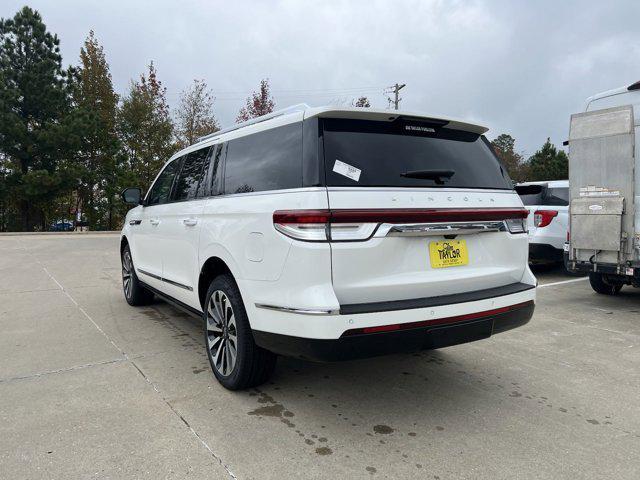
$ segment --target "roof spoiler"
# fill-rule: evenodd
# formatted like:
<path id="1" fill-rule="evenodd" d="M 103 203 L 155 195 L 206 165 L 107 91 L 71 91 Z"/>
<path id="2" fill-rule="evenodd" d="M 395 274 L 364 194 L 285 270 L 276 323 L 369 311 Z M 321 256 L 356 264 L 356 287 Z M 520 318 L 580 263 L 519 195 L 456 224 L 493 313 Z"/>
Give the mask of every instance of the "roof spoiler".
<path id="1" fill-rule="evenodd" d="M 638 81 L 628 86 L 627 89 L 628 91 L 639 90 L 640 90 L 640 81 Z"/>
<path id="2" fill-rule="evenodd" d="M 264 121 L 288 114 L 305 111 L 310 108 L 307 104 L 301 103 L 282 109 L 245 121 L 224 129 L 216 131 L 204 136 L 198 138 L 195 143 L 210 139 L 247 126 L 263 122 Z"/>

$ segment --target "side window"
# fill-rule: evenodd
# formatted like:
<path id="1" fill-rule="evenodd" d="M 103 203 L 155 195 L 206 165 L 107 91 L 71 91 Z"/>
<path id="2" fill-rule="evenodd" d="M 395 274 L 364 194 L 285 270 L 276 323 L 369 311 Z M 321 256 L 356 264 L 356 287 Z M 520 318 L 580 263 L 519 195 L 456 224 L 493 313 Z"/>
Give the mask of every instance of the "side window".
<path id="1" fill-rule="evenodd" d="M 172 161 L 168 164 L 157 178 L 150 191 L 148 196 L 147 205 L 157 205 L 169 202 L 169 198 L 174 179 L 179 169 L 183 157 L 181 157 Z"/>
<path id="2" fill-rule="evenodd" d="M 196 198 L 199 188 L 201 184 L 210 148 L 207 147 L 190 153 L 186 156 L 176 182 L 171 199 L 175 201 L 190 200 Z"/>
<path id="3" fill-rule="evenodd" d="M 302 121 L 268 130 L 232 140 L 228 142 L 225 164 L 224 192 L 228 194 L 253 192 L 293 188 L 298 188 L 302 186 Z"/>
<path id="4" fill-rule="evenodd" d="M 210 186 L 209 191 L 204 192 L 204 194 L 214 196 L 222 194 L 222 179 L 223 163 L 227 149 L 227 143 L 222 143 L 213 146 L 210 157 L 208 182 Z"/>

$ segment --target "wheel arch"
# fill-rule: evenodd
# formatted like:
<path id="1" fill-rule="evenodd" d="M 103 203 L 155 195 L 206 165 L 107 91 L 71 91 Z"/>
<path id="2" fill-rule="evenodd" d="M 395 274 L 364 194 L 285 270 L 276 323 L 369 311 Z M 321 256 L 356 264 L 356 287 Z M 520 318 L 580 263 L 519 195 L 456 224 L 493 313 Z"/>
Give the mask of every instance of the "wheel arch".
<path id="1" fill-rule="evenodd" d="M 211 281 L 218 276 L 224 274 L 230 274 L 234 279 L 236 278 L 228 264 L 221 258 L 217 256 L 210 256 L 203 264 L 200 270 L 198 281 L 198 296 L 201 308 L 204 310 L 204 304 L 206 295 Z"/>
<path id="2" fill-rule="evenodd" d="M 121 236 L 120 245 L 120 255 L 122 256 L 124 249 L 128 244 L 129 246 L 129 242 L 125 234 Z"/>

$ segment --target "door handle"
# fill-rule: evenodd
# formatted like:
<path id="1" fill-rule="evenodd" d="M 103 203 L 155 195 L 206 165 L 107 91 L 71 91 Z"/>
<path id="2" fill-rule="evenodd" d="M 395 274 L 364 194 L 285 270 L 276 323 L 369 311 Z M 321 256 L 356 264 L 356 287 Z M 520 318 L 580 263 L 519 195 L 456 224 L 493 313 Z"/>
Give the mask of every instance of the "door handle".
<path id="1" fill-rule="evenodd" d="M 150 220 L 150 224 L 154 226 L 155 226 L 159 225 L 160 221 L 161 220 L 153 218 L 151 219 Z"/>
<path id="2" fill-rule="evenodd" d="M 185 218 L 187 219 L 183 219 L 182 221 L 185 226 L 195 226 L 198 222 L 198 220 L 194 218 Z"/>

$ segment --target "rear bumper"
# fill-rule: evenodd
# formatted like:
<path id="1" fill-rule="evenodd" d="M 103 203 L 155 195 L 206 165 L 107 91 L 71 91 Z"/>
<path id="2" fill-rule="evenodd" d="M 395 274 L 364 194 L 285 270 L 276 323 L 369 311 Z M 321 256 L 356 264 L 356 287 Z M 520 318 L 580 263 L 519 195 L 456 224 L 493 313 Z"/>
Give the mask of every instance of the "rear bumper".
<path id="1" fill-rule="evenodd" d="M 593 264 L 589 262 L 585 262 L 569 261 L 568 257 L 568 253 L 565 252 L 564 256 L 566 265 L 568 270 L 574 273 L 590 273 L 595 272 L 610 275 L 627 277 L 636 281 L 640 282 L 640 268 L 624 265 L 601 263 Z"/>
<path id="2" fill-rule="evenodd" d="M 535 305 L 533 300 L 514 305 L 499 313 L 481 312 L 473 315 L 473 319 L 462 319 L 466 316 L 453 317 L 413 328 L 405 328 L 377 333 L 360 333 L 360 329 L 346 332 L 338 339 L 316 339 L 299 337 L 261 331 L 254 331 L 254 339 L 259 346 L 279 354 L 314 361 L 337 361 L 371 357 L 389 354 L 413 352 L 426 349 L 434 349 L 488 338 L 493 334 L 503 332 L 526 324 L 532 317 Z"/>

